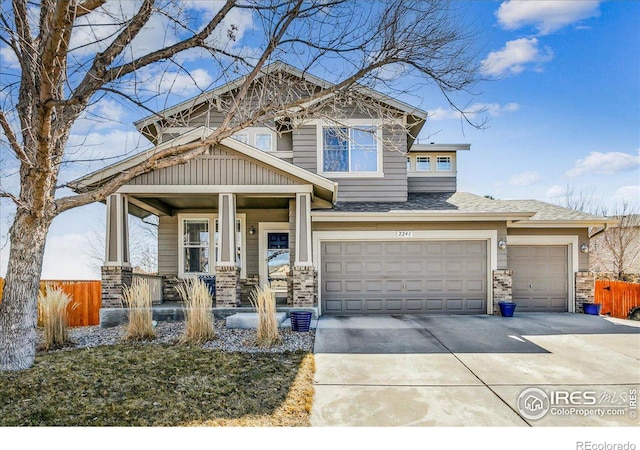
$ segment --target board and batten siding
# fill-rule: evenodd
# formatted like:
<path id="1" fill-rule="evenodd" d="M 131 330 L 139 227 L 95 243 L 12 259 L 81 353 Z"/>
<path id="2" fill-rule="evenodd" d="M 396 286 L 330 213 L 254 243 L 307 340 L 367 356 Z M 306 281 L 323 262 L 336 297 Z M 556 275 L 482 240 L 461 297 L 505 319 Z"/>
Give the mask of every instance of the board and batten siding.
<path id="1" fill-rule="evenodd" d="M 438 192 L 455 192 L 457 189 L 457 178 L 455 177 L 408 177 L 408 192 L 411 193 Z"/>
<path id="2" fill-rule="evenodd" d="M 383 167 L 384 177 L 366 178 L 330 177 L 331 181 L 335 181 L 339 183 L 338 195 L 338 201 L 407 201 L 406 140 L 406 134 L 400 131 L 396 131 L 385 128 L 383 132 L 383 139 L 385 143 L 383 150 Z M 317 125 L 301 126 L 292 132 L 293 145 L 293 164 L 318 174 L 318 152 Z M 391 146 L 386 144 L 392 142 Z"/>
<path id="3" fill-rule="evenodd" d="M 210 154 L 198 156 L 186 163 L 153 171 L 136 177 L 128 183 L 135 185 L 288 185 L 297 184 L 296 180 L 290 175 L 275 170 L 265 165 L 241 156 L 224 146 L 216 146 Z"/>

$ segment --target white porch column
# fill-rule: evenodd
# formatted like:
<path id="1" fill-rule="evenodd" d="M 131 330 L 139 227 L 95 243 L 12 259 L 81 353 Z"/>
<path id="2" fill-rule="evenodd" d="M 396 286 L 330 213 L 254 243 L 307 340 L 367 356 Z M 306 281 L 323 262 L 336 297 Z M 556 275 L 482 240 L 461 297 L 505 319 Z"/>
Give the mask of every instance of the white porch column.
<path id="1" fill-rule="evenodd" d="M 129 239 L 128 220 L 128 200 L 126 195 L 120 194 L 113 194 L 106 198 L 107 211 L 106 232 L 105 266 L 111 266 L 130 267 Z"/>
<path id="2" fill-rule="evenodd" d="M 106 213 L 105 259 L 101 272 L 102 288 L 102 308 L 117 308 L 122 307 L 124 287 L 132 285 L 132 271 L 129 252 L 128 213 L 128 199 L 126 195 L 120 194 L 113 194 L 106 198 L 107 214 Z"/>
<path id="3" fill-rule="evenodd" d="M 236 222 L 236 199 L 235 194 L 224 193 L 220 193 L 218 204 L 218 223 L 219 239 L 218 254 L 216 262 L 216 307 L 235 307 L 240 306 L 241 291 L 240 282 L 240 270 L 237 263 Z"/>
<path id="4" fill-rule="evenodd" d="M 218 258 L 216 262 L 217 266 L 237 266 L 236 255 L 236 219 L 235 194 L 220 193 L 219 196 L 218 216 L 219 232 L 219 247 Z"/>
<path id="5" fill-rule="evenodd" d="M 312 258 L 311 233 L 311 220 L 310 213 L 311 197 L 309 193 L 296 193 L 296 199 L 295 218 L 296 222 L 295 259 L 294 266 L 292 269 L 292 298 L 294 307 L 312 307 L 316 305 L 317 293 L 317 273 L 313 265 Z"/>
<path id="6" fill-rule="evenodd" d="M 311 239 L 311 228 L 310 205 L 311 201 L 309 193 L 298 193 L 296 196 L 296 222 L 295 259 L 294 266 L 300 267 L 301 266 L 313 266 L 312 260 Z"/>

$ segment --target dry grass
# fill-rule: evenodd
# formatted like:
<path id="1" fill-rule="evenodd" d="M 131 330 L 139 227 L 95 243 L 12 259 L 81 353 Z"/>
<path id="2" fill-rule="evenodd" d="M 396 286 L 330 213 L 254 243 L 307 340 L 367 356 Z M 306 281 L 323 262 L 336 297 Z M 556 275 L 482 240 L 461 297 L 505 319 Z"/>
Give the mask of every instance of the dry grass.
<path id="1" fill-rule="evenodd" d="M 313 387 L 313 356 L 302 352 L 273 354 L 261 353 L 231 353 L 207 350 L 200 347 L 151 344 L 120 344 L 93 348 L 38 354 L 33 368 L 27 371 L 0 373 L 0 427 L 25 426 L 63 426 L 67 427 L 92 426 L 238 426 L 309 426 Z"/>
<path id="2" fill-rule="evenodd" d="M 47 350 L 61 348 L 70 343 L 68 332 L 68 321 L 67 308 L 73 299 L 59 287 L 48 285 L 44 291 L 40 291 L 38 295 L 38 305 L 39 313 L 44 331 L 44 341 L 42 345 L 42 350 Z M 79 305 L 75 304 L 71 308 L 72 310 Z"/>
<path id="3" fill-rule="evenodd" d="M 156 335 L 153 325 L 152 316 L 152 301 L 149 283 L 147 280 L 135 279 L 132 285 L 124 287 L 124 301 L 129 310 L 128 313 L 128 323 L 126 332 L 124 338 L 125 341 L 142 341 L 155 339 Z"/>
<path id="4" fill-rule="evenodd" d="M 185 304 L 185 333 L 181 339 L 181 343 L 188 344 L 200 344 L 215 338 L 214 325 L 212 310 L 212 298 L 206 284 L 202 281 L 196 278 L 192 278 L 181 281 L 183 282 L 175 287 Z"/>
<path id="5" fill-rule="evenodd" d="M 258 315 L 258 322 L 256 344 L 261 347 L 269 347 L 281 343 L 281 338 L 279 334 L 278 323 L 276 317 L 276 303 L 275 294 L 268 285 L 264 285 L 262 288 L 258 287 L 252 292 L 250 300 Z"/>

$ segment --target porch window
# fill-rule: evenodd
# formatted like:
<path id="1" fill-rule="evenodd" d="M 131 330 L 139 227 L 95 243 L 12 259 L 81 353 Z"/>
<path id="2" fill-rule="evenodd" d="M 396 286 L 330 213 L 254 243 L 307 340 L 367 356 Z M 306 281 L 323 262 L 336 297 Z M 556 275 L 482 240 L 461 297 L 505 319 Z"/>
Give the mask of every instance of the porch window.
<path id="1" fill-rule="evenodd" d="M 420 156 L 416 158 L 416 170 L 419 171 L 430 171 L 431 169 L 431 162 L 430 157 L 426 156 Z"/>
<path id="2" fill-rule="evenodd" d="M 209 219 L 185 219 L 183 225 L 184 234 L 183 235 L 183 258 L 184 264 L 183 269 L 184 273 L 209 273 L 210 264 L 209 263 Z"/>
<path id="3" fill-rule="evenodd" d="M 378 130 L 376 126 L 365 125 L 352 128 L 340 127 L 322 127 L 322 142 L 323 172 L 334 173 L 377 173 L 379 169 L 379 149 L 377 137 Z"/>

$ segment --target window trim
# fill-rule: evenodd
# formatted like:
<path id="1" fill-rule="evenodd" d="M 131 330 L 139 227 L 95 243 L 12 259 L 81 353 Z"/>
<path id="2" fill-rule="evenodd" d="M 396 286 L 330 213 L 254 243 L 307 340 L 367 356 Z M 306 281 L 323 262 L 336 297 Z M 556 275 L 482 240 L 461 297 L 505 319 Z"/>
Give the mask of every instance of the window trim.
<path id="1" fill-rule="evenodd" d="M 178 278 L 187 278 L 196 277 L 202 275 L 215 275 L 216 271 L 215 250 L 215 223 L 219 215 L 216 213 L 178 213 Z M 184 229 L 184 219 L 205 219 L 209 221 L 209 273 L 204 273 L 184 272 L 184 243 L 183 239 Z M 236 213 L 236 220 L 240 220 L 240 236 L 241 268 L 241 278 L 246 278 L 246 213 Z"/>
<path id="2" fill-rule="evenodd" d="M 249 127 L 241 130 L 235 133 L 230 137 L 235 138 L 236 135 L 247 135 L 247 140 L 246 144 L 266 153 L 272 153 L 277 152 L 277 140 L 274 131 L 267 127 Z M 271 136 L 271 150 L 263 150 L 259 149 L 256 145 L 256 141 L 257 135 L 261 135 L 263 134 L 267 134 Z"/>
<path id="3" fill-rule="evenodd" d="M 383 136 L 382 121 L 378 119 L 352 119 L 337 123 L 332 123 L 324 121 L 320 121 L 316 122 L 317 154 L 317 174 L 333 179 L 346 178 L 380 178 L 384 177 L 383 162 L 383 145 L 382 140 Z M 359 126 L 367 126 L 376 127 L 377 161 L 377 171 L 365 172 L 324 172 L 323 129 L 326 127 L 337 127 L 356 128 Z"/>

